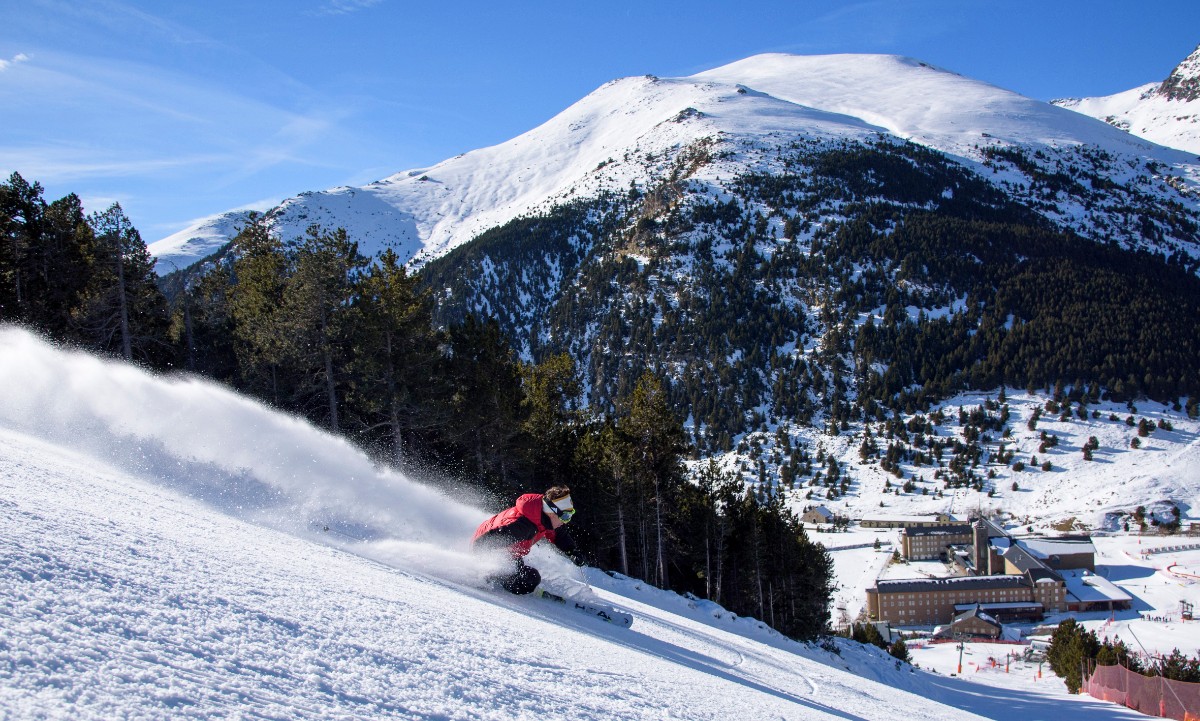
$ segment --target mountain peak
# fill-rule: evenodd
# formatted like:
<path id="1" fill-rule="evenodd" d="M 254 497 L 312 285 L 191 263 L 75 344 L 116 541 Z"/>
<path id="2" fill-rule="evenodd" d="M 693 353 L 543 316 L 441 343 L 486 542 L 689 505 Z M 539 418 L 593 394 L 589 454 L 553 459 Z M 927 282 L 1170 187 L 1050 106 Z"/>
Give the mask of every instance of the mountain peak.
<path id="1" fill-rule="evenodd" d="M 756 55 L 686 77 L 635 76 L 611 80 L 531 131 L 494 146 L 475 150 L 426 168 L 399 173 L 356 190 L 342 188 L 296 196 L 269 212 L 272 231 L 283 237 L 298 236 L 312 223 L 345 228 L 369 254 L 387 246 L 418 265 L 516 217 L 566 202 L 653 182 L 680 149 L 706 138 L 722 138 L 726 167 L 711 166 L 712 180 L 743 171 L 757 151 L 738 152 L 764 142 L 775 144 L 797 140 L 866 142 L 888 135 L 969 162 L 982 162 L 981 147 L 998 144 L 1044 149 L 1096 146 L 1114 154 L 1155 155 L 1160 151 L 1129 134 L 1019 94 L 905 56 L 882 54 L 799 55 L 771 53 Z M 206 222 L 150 246 L 163 272 L 199 260 L 233 235 Z"/>
<path id="2" fill-rule="evenodd" d="M 1200 99 L 1200 45 L 1173 70 L 1166 80 L 1164 80 L 1157 90 L 1157 94 L 1164 96 L 1168 99 L 1185 102 Z"/>

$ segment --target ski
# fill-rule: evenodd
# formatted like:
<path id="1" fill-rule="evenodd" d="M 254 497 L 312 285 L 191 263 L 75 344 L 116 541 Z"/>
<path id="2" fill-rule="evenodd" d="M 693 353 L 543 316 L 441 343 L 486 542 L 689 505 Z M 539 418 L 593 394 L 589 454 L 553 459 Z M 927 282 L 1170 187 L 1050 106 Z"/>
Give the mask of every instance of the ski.
<path id="1" fill-rule="evenodd" d="M 537 593 L 540 597 L 566 605 L 584 613 L 596 616 L 610 623 L 627 628 L 631 626 L 633 621 L 632 615 L 603 604 L 596 604 L 567 598 L 539 588 Z"/>

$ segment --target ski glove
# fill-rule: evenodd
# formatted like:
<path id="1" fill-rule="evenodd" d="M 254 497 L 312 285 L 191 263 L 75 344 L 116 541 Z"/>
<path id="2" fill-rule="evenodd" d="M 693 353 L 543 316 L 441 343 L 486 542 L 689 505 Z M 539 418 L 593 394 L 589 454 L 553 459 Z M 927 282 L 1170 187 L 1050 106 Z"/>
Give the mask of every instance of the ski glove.
<path id="1" fill-rule="evenodd" d="M 554 532 L 554 545 L 566 555 L 571 556 L 576 550 L 576 543 L 565 525 L 558 527 Z"/>

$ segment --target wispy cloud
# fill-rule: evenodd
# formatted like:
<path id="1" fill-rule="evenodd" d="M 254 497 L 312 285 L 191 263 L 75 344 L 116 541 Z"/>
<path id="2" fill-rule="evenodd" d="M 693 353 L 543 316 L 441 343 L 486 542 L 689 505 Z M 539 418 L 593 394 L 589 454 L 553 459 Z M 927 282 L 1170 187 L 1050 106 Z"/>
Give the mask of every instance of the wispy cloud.
<path id="1" fill-rule="evenodd" d="M 15 171 L 46 186 L 48 196 L 75 192 L 90 197 L 89 207 L 117 197 L 133 214 L 139 206 L 160 217 L 135 219 L 147 228 L 161 227 L 172 215 L 176 218 L 242 203 L 246 197 L 283 196 L 329 183 L 326 178 L 341 178 L 348 158 L 371 142 L 354 129 L 373 98 L 308 84 L 308 75 L 296 75 L 272 63 L 272 56 L 259 57 L 245 46 L 208 33 L 204 24 L 192 27 L 159 17 L 125 0 L 74 3 L 67 0 L 32 0 L 37 12 L 25 21 L 30 28 L 53 27 L 57 33 L 34 33 L 20 45 L 0 48 L 0 179 Z M 378 8 L 382 0 L 308 0 L 303 4 L 335 16 Z"/>
<path id="2" fill-rule="evenodd" d="M 30 59 L 25 53 L 19 53 L 7 60 L 3 59 L 0 59 L 0 72 L 4 71 L 16 64 L 26 62 Z"/>
<path id="3" fill-rule="evenodd" d="M 180 46 L 189 45 L 200 45 L 216 47 L 221 44 L 209 37 L 192 29 L 141 9 L 130 3 L 119 0 L 90 0 L 84 4 L 71 0 L 38 0 L 37 5 L 46 13 L 54 18 L 56 26 L 61 24 L 62 31 L 80 33 L 84 35 L 100 30 L 117 36 L 135 33 L 143 43 L 148 40 L 171 43 Z"/>
<path id="4" fill-rule="evenodd" d="M 313 13 L 318 16 L 341 15 L 348 14 L 372 7 L 381 3 L 384 0 L 327 0 Z"/>
<path id="5" fill-rule="evenodd" d="M 36 130 L 24 129 L 25 148 L 18 134 L 9 134 L 7 147 L 0 146 L 0 165 L 15 166 L 17 156 L 26 161 L 41 158 L 44 171 L 61 177 L 163 172 L 187 162 L 225 165 L 233 177 L 244 177 L 281 164 L 300 162 L 342 133 L 341 122 L 356 112 L 353 103 L 306 102 L 304 108 L 286 107 L 251 93 L 221 87 L 195 77 L 142 64 L 51 53 L 37 63 L 37 73 L 18 86 L 0 88 L 0 125 L 20 114 L 26 126 L 38 117 Z M 180 146 L 193 149 L 186 160 L 180 162 Z M 107 156 L 124 158 L 110 164 Z"/>
<path id="6" fill-rule="evenodd" d="M 28 179 L 48 182 L 67 183 L 92 178 L 137 176 L 182 168 L 194 168 L 207 165 L 221 165 L 234 163 L 238 159 L 231 155 L 208 154 L 204 155 L 183 155 L 167 158 L 149 158 L 131 159 L 112 154 L 75 147 L 51 146 L 29 147 L 0 147 L 0 172 L 5 176 L 12 172 L 19 172 Z"/>
<path id="7" fill-rule="evenodd" d="M 329 138 L 337 133 L 336 117 L 321 114 L 307 115 L 293 115 L 284 119 L 278 128 L 271 136 L 251 145 L 247 144 L 243 149 L 238 163 L 231 165 L 227 173 L 215 182 L 219 185 L 230 185 L 276 166 L 293 165 L 322 166 L 321 162 L 313 158 L 311 150 L 318 143 Z"/>

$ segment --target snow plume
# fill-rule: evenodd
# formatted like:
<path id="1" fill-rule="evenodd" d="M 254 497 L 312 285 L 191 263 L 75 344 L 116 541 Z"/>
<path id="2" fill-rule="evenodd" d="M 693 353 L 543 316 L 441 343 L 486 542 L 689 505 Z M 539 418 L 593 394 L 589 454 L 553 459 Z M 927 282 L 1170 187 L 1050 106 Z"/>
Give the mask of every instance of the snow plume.
<path id="1" fill-rule="evenodd" d="M 295 417 L 280 413 L 213 383 L 186 376 L 157 376 L 133 366 L 62 349 L 27 331 L 13 327 L 0 327 L 0 424 L 42 440 L 73 448 L 88 457 L 203 501 L 232 516 L 324 542 L 387 563 L 463 582 L 479 580 L 498 560 L 475 558 L 467 551 L 471 533 L 487 513 L 395 471 L 377 466 L 356 447 Z"/>

